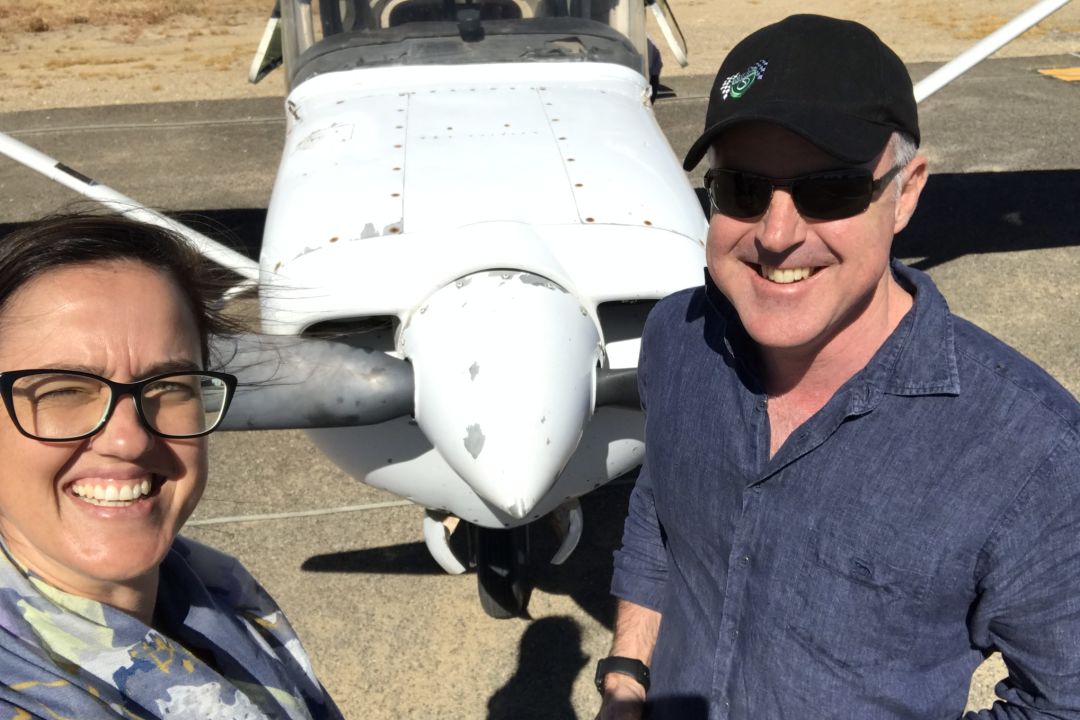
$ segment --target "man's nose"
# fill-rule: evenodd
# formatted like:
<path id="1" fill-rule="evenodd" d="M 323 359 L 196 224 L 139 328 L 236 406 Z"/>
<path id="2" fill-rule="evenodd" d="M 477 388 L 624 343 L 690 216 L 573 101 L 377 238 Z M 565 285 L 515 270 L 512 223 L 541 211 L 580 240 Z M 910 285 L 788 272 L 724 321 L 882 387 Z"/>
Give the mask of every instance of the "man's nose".
<path id="1" fill-rule="evenodd" d="M 93 438 L 92 446 L 98 453 L 125 459 L 135 459 L 147 452 L 155 443 L 155 436 L 146 429 L 137 413 L 133 396 L 128 395 L 119 399 L 108 421 Z"/>
<path id="2" fill-rule="evenodd" d="M 762 248 L 770 252 L 781 253 L 788 250 L 794 245 L 802 241 L 805 224 L 795 205 L 789 190 L 777 187 L 773 192 L 770 202 L 760 221 L 758 241 Z"/>

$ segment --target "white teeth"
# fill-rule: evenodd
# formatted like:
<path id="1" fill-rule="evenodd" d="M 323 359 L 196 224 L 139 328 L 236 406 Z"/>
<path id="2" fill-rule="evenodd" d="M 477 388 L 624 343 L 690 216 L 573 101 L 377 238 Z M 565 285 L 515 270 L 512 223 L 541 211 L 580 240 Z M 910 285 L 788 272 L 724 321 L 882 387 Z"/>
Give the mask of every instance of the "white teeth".
<path id="1" fill-rule="evenodd" d="M 135 484 L 119 486 L 113 483 L 103 485 L 75 484 L 71 487 L 73 494 L 94 505 L 112 507 L 125 506 L 129 505 L 143 496 L 149 495 L 152 487 L 151 480 L 144 480 Z"/>
<path id="2" fill-rule="evenodd" d="M 811 267 L 789 268 L 779 268 L 762 264 L 760 266 L 760 273 L 762 277 L 778 284 L 787 284 L 799 281 L 804 280 L 812 275 L 814 271 Z"/>

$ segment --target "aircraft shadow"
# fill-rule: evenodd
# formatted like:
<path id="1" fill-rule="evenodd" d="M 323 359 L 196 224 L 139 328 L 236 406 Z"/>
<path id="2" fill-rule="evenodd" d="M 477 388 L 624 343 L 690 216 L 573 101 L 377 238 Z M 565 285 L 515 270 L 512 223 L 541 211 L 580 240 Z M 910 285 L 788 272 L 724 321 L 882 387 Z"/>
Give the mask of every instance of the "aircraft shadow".
<path id="1" fill-rule="evenodd" d="M 932 174 L 917 211 L 908 228 L 897 237 L 893 253 L 900 257 L 914 259 L 913 266 L 927 269 L 968 254 L 1053 248 L 1080 244 L 1080 204 L 1071 200 L 1080 196 L 1080 169 L 985 173 L 952 173 Z M 258 257 L 266 215 L 262 208 L 192 210 L 172 215 L 252 258 Z M 23 223 L 0 224 L 0 237 L 22 225 Z"/>
<path id="2" fill-rule="evenodd" d="M 581 498 L 585 526 L 578 547 L 562 566 L 551 565 L 548 561 L 557 548 L 557 540 L 545 522 L 533 523 L 530 534 L 531 554 L 530 576 L 536 589 L 551 594 L 568 595 L 594 619 L 611 629 L 614 621 L 614 601 L 609 592 L 612 570 L 612 553 L 621 543 L 622 528 L 632 484 L 617 482 L 605 486 Z M 300 568 L 308 572 L 397 574 L 402 575 L 438 575 L 444 572 L 432 559 L 422 541 L 317 555 L 308 558 Z M 455 533 L 452 543 L 459 541 L 460 533 Z"/>
<path id="3" fill-rule="evenodd" d="M 992 173 L 932 174 L 920 200 L 919 206 L 908 227 L 896 237 L 892 254 L 910 260 L 913 267 L 925 270 L 968 254 L 1044 249 L 1080 245 L 1080 205 L 1071 199 L 1080 196 L 1080 170 L 1049 170 Z M 702 188 L 697 192 L 707 217 L 708 203 Z"/>
<path id="4" fill-rule="evenodd" d="M 894 255 L 905 258 L 923 258 L 910 264 L 924 270 L 968 254 L 1056 248 L 1080 244 L 1080 205 L 1072 199 L 1080 197 L 1080 170 L 1038 171 L 931 175 L 916 212 L 908 228 L 898 235 L 894 245 Z"/>

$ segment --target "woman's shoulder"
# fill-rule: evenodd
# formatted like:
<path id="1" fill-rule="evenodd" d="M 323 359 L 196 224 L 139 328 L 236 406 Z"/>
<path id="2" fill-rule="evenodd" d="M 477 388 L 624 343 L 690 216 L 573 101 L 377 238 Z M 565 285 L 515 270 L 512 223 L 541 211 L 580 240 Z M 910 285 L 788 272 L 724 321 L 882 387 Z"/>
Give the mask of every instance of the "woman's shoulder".
<path id="1" fill-rule="evenodd" d="M 167 583 L 174 582 L 189 583 L 195 581 L 209 592 L 233 607 L 241 609 L 274 609 L 265 606 L 273 604 L 266 592 L 238 559 L 220 550 L 187 537 L 177 537 L 163 564 L 162 580 Z"/>

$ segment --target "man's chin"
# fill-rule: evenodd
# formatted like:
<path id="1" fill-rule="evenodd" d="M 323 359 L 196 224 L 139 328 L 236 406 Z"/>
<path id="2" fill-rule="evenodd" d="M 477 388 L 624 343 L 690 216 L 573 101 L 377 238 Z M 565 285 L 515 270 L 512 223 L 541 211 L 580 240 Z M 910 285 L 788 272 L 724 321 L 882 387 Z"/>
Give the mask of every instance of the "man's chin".
<path id="1" fill-rule="evenodd" d="M 823 338 L 827 336 L 826 328 L 803 322 L 794 322 L 790 315 L 775 316 L 771 314 L 756 316 L 749 316 L 749 320 L 743 320 L 744 327 L 752 340 L 762 350 L 768 352 L 772 351 L 786 353 L 810 351 L 824 344 Z M 740 313 L 740 319 L 744 314 Z"/>

